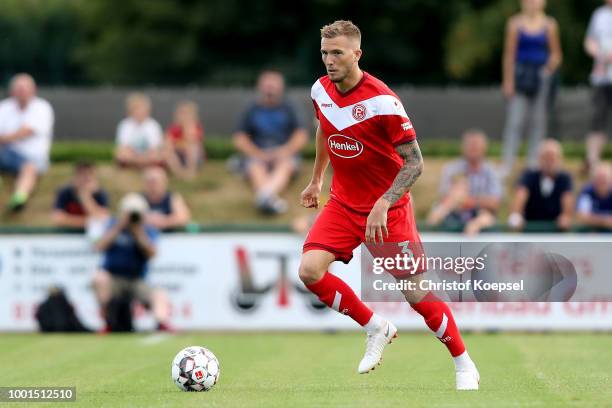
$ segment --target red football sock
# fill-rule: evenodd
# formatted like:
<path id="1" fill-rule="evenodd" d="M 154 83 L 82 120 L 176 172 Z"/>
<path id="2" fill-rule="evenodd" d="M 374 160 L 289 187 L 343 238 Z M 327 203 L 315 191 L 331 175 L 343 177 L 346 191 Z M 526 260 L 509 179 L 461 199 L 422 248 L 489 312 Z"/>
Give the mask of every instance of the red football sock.
<path id="1" fill-rule="evenodd" d="M 430 292 L 419 302 L 415 304 L 411 304 L 412 308 L 420 314 L 424 319 L 426 324 L 441 342 L 446 346 L 453 357 L 459 356 L 465 351 L 465 347 L 451 311 L 447 304 L 438 298 Z"/>
<path id="2" fill-rule="evenodd" d="M 349 316 L 362 326 L 366 325 L 374 313 L 361 301 L 350 287 L 342 280 L 333 274 L 326 272 L 320 280 L 312 284 L 306 286 L 312 293 L 316 294 L 321 301 L 328 306 L 341 313 Z"/>

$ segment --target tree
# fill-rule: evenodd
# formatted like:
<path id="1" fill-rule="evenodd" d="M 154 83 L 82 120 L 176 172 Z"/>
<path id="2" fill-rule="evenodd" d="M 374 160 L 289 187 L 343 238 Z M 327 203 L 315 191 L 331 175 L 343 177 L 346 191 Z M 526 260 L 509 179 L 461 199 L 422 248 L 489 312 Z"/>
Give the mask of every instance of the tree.
<path id="1" fill-rule="evenodd" d="M 77 23 L 75 1 L 65 0 L 3 0 L 0 16 L 0 70 L 2 78 L 5 82 L 16 73 L 25 71 L 31 73 L 39 82 L 61 84 L 79 80 L 81 72 L 78 66 L 72 58 L 72 52 L 77 47 L 80 40 L 80 33 L 74 29 Z"/>

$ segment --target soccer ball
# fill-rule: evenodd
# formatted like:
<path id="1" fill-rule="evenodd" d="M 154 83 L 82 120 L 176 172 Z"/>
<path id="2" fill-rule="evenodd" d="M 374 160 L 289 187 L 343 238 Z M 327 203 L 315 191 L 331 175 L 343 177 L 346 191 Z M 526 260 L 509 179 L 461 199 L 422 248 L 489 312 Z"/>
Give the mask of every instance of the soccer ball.
<path id="1" fill-rule="evenodd" d="M 218 360 L 214 354 L 208 349 L 198 346 L 191 346 L 182 350 L 177 354 L 172 363 L 172 379 L 179 389 L 186 391 L 208 391 L 217 383 L 220 375 L 220 365 Z"/>

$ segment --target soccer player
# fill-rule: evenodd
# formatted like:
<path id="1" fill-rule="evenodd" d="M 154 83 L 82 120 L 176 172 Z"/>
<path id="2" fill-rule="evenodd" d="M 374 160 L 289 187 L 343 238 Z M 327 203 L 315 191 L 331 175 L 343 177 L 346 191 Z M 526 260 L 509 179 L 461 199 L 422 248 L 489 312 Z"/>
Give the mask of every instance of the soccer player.
<path id="1" fill-rule="evenodd" d="M 384 348 L 397 334 L 397 328 L 384 318 L 372 312 L 343 280 L 328 271 L 329 265 L 336 260 L 349 263 L 353 249 L 362 243 L 403 242 L 420 243 L 408 192 L 423 170 L 423 161 L 413 127 L 397 95 L 381 81 L 360 69 L 359 60 L 362 54 L 360 29 L 349 21 L 337 21 L 321 29 L 321 55 L 328 74 L 315 82 L 311 94 L 319 124 L 316 134 L 316 157 L 311 182 L 301 194 L 301 204 L 308 208 L 318 208 L 324 173 L 330 162 L 334 171 L 329 200 L 309 232 L 304 244 L 299 274 L 306 287 L 328 306 L 350 317 L 365 329 L 367 336 L 366 352 L 358 367 L 358 373 L 367 373 L 380 363 Z M 447 305 L 431 293 L 405 292 L 406 299 L 417 312 L 422 315 L 427 325 L 448 349 L 455 363 L 457 390 L 478 390 L 479 374 L 467 352 L 451 311 Z"/>

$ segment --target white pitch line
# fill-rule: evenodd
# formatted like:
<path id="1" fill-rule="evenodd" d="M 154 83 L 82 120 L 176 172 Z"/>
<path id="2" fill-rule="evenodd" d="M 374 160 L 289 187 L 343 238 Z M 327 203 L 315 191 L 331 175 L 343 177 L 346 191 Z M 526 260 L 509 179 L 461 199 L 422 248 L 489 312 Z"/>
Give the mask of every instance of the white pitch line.
<path id="1" fill-rule="evenodd" d="M 140 339 L 140 343 L 147 346 L 158 344 L 167 340 L 171 337 L 169 334 L 165 333 L 157 333 L 150 335 Z"/>

